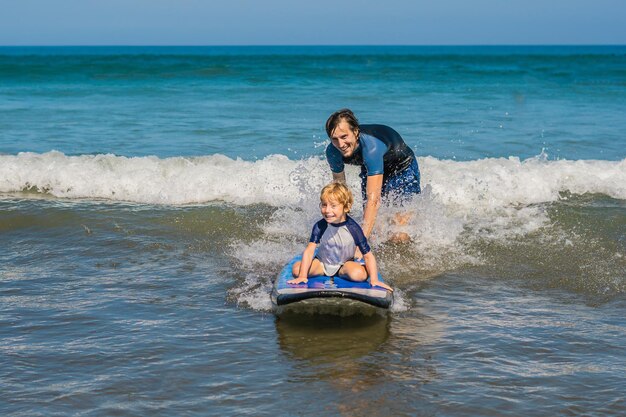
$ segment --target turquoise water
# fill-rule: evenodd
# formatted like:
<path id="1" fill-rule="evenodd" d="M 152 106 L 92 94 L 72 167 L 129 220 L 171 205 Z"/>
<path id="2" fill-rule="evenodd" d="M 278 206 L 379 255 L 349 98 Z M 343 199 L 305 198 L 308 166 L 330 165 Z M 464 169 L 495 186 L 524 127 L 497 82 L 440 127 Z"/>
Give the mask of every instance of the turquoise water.
<path id="1" fill-rule="evenodd" d="M 256 48 L 0 48 L 2 150 L 11 154 L 24 151 L 45 152 L 53 149 L 69 154 L 111 153 L 128 156 L 155 155 L 159 157 L 220 154 L 249 160 L 279 153 L 294 159 L 320 154 L 314 143 L 326 140 L 323 127 L 326 117 L 339 106 L 351 107 L 365 121 L 383 121 L 397 128 L 422 155 L 463 160 L 515 155 L 524 158 L 535 156 L 545 149 L 551 158 L 623 160 L 624 156 L 626 55 L 623 47 L 506 48 L 502 47 L 430 48 L 421 47 L 371 48 Z"/>
<path id="2" fill-rule="evenodd" d="M 0 414 L 17 416 L 69 415 L 623 415 L 626 411 L 624 393 L 626 326 L 626 47 L 549 47 L 134 47 L 0 48 L 0 381 Z M 364 123 L 386 123 L 398 130 L 415 151 L 422 170 L 423 194 L 410 203 L 409 244 L 393 245 L 386 238 L 397 231 L 390 221 L 397 208 L 383 207 L 371 242 L 385 278 L 396 287 L 396 303 L 388 315 L 355 308 L 332 315 L 313 307 L 276 314 L 268 298 L 272 280 L 289 259 L 304 248 L 312 223 L 318 219 L 317 194 L 331 176 L 322 155 L 327 142 L 323 126 L 329 114 L 341 107 L 351 107 Z M 349 186 L 359 188 L 356 169 L 347 171 Z M 354 218 L 362 217 L 359 200 Z"/>

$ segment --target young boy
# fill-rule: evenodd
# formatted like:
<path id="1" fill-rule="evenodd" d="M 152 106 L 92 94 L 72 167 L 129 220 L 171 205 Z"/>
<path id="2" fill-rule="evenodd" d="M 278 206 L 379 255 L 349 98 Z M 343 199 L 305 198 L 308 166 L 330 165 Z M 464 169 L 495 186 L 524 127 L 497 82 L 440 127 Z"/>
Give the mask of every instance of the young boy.
<path id="1" fill-rule="evenodd" d="M 337 275 L 346 276 L 353 281 L 365 281 L 369 276 L 371 285 L 382 287 L 393 292 L 391 287 L 379 280 L 376 262 L 361 228 L 352 218 L 347 215 L 353 203 L 353 196 L 345 184 L 338 182 L 334 182 L 327 185 L 322 189 L 320 197 L 320 207 L 323 218 L 314 225 L 309 243 L 303 253 L 302 261 L 294 264 L 292 273 L 295 278 L 287 282 L 291 284 L 307 283 L 309 276 L 317 276 L 321 275 L 332 276 Z M 364 256 L 365 266 L 353 260 L 357 245 Z M 319 243 L 319 250 L 314 258 L 315 250 Z"/>

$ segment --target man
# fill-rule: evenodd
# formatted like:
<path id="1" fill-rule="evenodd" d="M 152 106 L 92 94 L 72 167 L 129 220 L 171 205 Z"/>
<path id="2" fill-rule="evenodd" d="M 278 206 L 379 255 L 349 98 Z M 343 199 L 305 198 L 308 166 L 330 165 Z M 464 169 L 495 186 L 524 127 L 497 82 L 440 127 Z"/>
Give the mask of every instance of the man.
<path id="1" fill-rule="evenodd" d="M 382 198 L 389 198 L 392 202 L 401 204 L 406 199 L 420 192 L 420 172 L 414 153 L 395 130 L 385 125 L 361 125 L 352 111 L 348 109 L 341 109 L 330 116 L 326 123 L 326 131 L 332 143 L 326 149 L 326 156 L 335 180 L 345 182 L 344 164 L 361 165 L 360 175 L 363 197 L 365 204 L 362 228 L 366 237 L 369 237 L 373 229 L 380 204 Z M 409 219 L 407 215 L 396 217 L 396 223 L 403 224 Z M 409 236 L 405 233 L 400 233 L 395 240 L 407 241 Z"/>

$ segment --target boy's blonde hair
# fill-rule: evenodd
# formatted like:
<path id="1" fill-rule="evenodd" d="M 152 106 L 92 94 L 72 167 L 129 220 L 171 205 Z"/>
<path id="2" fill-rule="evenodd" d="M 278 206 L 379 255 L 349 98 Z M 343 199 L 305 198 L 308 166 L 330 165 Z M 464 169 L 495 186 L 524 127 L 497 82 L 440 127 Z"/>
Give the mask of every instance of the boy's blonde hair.
<path id="1" fill-rule="evenodd" d="M 349 212 L 354 201 L 353 196 L 350 190 L 344 183 L 335 181 L 335 182 L 330 183 L 323 188 L 320 195 L 320 201 L 328 200 L 332 199 L 343 205 L 344 211 Z"/>

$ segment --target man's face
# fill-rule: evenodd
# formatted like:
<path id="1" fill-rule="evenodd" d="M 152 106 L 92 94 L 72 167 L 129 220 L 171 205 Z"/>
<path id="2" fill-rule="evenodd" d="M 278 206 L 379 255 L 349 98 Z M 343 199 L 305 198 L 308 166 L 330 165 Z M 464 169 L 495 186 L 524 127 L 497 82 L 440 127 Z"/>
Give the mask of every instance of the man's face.
<path id="1" fill-rule="evenodd" d="M 356 149 L 358 141 L 357 133 L 351 129 L 349 124 L 345 121 L 341 120 L 335 129 L 332 133 L 331 139 L 331 143 L 339 150 L 344 158 L 350 157 Z"/>

